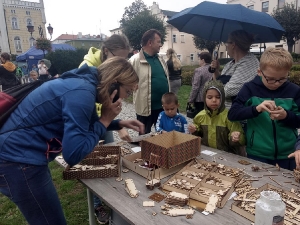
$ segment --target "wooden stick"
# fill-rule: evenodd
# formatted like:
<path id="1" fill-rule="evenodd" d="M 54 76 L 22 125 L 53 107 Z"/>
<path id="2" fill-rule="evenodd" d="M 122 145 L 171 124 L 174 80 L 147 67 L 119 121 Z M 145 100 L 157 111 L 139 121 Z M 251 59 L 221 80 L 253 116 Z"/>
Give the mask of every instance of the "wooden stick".
<path id="1" fill-rule="evenodd" d="M 276 174 L 264 174 L 261 176 L 279 176 Z"/>
<path id="2" fill-rule="evenodd" d="M 271 177 L 269 177 L 270 179 L 280 186 L 283 186 Z"/>

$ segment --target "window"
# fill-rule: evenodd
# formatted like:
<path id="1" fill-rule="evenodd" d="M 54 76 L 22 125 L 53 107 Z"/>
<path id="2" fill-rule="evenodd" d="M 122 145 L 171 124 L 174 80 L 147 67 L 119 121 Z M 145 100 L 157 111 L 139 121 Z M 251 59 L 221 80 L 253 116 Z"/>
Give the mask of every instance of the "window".
<path id="1" fill-rule="evenodd" d="M 191 52 L 190 57 L 191 62 L 195 61 L 194 60 L 194 54 L 192 53 Z"/>
<path id="2" fill-rule="evenodd" d="M 185 43 L 185 36 L 184 35 L 180 35 L 181 43 Z"/>
<path id="3" fill-rule="evenodd" d="M 283 8 L 283 7 L 285 4 L 285 0 L 278 0 L 278 8 Z"/>
<path id="4" fill-rule="evenodd" d="M 28 24 L 32 25 L 32 20 L 31 19 L 27 19 L 27 25 L 30 25 Z"/>
<path id="5" fill-rule="evenodd" d="M 15 14 L 16 13 L 15 10 L 11 10 L 11 13 Z"/>
<path id="6" fill-rule="evenodd" d="M 251 5 L 246 8 L 253 10 L 254 10 L 254 5 Z"/>
<path id="7" fill-rule="evenodd" d="M 30 15 L 30 11 L 26 11 L 26 15 Z"/>
<path id="8" fill-rule="evenodd" d="M 18 29 L 18 25 L 17 20 L 14 16 L 12 19 L 12 29 Z"/>
<path id="9" fill-rule="evenodd" d="M 262 2 L 262 12 L 268 12 L 269 6 L 269 1 L 265 1 L 267 2 Z"/>
<path id="10" fill-rule="evenodd" d="M 177 58 L 181 61 L 181 55 L 177 54 Z"/>
<path id="11" fill-rule="evenodd" d="M 21 45 L 21 41 L 19 37 L 18 36 L 14 38 L 15 47 L 16 51 L 21 51 L 22 49 Z"/>
<path id="12" fill-rule="evenodd" d="M 173 43 L 174 43 L 178 42 L 176 40 L 176 35 L 173 35 Z"/>
<path id="13" fill-rule="evenodd" d="M 35 40 L 32 36 L 29 40 L 30 47 L 33 47 L 34 45 L 34 40 Z"/>

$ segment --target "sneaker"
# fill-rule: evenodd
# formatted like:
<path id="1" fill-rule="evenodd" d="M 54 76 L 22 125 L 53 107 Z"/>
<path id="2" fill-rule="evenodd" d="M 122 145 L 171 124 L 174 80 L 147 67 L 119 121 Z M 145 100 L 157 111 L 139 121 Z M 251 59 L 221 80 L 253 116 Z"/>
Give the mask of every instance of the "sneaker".
<path id="1" fill-rule="evenodd" d="M 109 219 L 109 212 L 102 206 L 100 206 L 96 208 L 95 211 L 95 215 L 99 224 L 104 224 L 108 223 Z"/>

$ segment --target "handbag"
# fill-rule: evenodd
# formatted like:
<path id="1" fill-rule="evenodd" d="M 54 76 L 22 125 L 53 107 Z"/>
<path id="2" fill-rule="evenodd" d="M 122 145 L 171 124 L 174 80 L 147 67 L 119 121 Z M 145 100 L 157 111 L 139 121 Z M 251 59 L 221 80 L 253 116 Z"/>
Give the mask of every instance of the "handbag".
<path id="1" fill-rule="evenodd" d="M 194 107 L 193 108 L 191 103 L 187 103 L 186 109 L 186 113 L 187 117 L 192 119 L 196 116 L 198 112 L 197 111 Z"/>

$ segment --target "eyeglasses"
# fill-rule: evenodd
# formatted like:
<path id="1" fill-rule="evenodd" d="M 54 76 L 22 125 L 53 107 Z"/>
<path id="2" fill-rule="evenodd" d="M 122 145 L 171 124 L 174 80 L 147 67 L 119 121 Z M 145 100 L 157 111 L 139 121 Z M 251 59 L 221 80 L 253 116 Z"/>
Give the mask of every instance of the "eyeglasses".
<path id="1" fill-rule="evenodd" d="M 133 91 L 131 90 L 126 89 L 123 85 L 122 87 L 124 88 L 128 98 L 129 97 L 133 94 Z"/>
<path id="2" fill-rule="evenodd" d="M 287 81 L 289 77 L 289 73 L 288 76 L 286 78 L 282 78 L 277 80 L 275 79 L 270 79 L 266 77 L 262 70 L 259 70 L 263 73 L 262 74 L 269 85 L 270 84 L 275 84 L 276 82 L 281 83 L 283 83 Z"/>
<path id="3" fill-rule="evenodd" d="M 109 49 L 108 50 L 113 56 L 117 56 Z"/>

